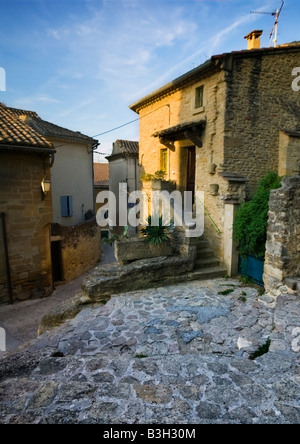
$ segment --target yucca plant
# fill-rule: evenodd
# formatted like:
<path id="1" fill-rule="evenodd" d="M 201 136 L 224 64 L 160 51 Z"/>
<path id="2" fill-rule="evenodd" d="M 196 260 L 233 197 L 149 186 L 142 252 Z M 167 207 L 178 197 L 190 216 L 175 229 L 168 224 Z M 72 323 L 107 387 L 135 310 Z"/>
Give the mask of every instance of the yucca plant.
<path id="1" fill-rule="evenodd" d="M 170 240 L 171 228 L 172 230 L 173 225 L 173 221 L 170 221 L 169 225 L 164 223 L 162 217 L 159 217 L 159 225 L 157 226 L 152 226 L 151 221 L 151 216 L 149 216 L 148 219 L 148 225 L 142 228 L 141 231 L 144 237 L 146 242 L 154 245 L 158 245 L 162 243 Z"/>

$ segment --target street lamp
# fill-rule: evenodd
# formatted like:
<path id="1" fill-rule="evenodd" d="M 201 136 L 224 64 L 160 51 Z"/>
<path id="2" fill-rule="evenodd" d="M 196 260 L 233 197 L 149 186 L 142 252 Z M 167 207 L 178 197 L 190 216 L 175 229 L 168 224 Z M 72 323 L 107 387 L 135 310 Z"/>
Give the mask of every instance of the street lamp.
<path id="1" fill-rule="evenodd" d="M 51 188 L 51 182 L 49 178 L 48 180 L 46 176 L 42 181 L 41 183 L 42 195 L 42 199 L 44 200 L 47 193 L 50 192 Z"/>

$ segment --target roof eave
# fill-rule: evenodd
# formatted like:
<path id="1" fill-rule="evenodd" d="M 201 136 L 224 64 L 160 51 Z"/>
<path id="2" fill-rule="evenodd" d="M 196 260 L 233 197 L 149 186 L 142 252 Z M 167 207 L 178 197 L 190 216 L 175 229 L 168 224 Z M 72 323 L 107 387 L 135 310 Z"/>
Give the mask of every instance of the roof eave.
<path id="1" fill-rule="evenodd" d="M 151 93 L 139 100 L 130 105 L 129 108 L 138 114 L 138 110 L 146 104 L 165 94 L 169 91 L 171 91 L 186 83 L 190 81 L 191 78 L 212 68 L 215 67 L 215 58 L 211 58 L 203 64 L 177 78 Z"/>
<path id="2" fill-rule="evenodd" d="M 48 148 L 29 146 L 15 145 L 5 144 L 1 144 L 0 142 L 0 150 L 10 151 L 9 150 L 24 152 L 28 152 L 40 154 L 55 154 L 56 152 L 57 151 L 53 148 Z"/>
<path id="3" fill-rule="evenodd" d="M 99 144 L 98 140 L 92 139 L 85 139 L 87 140 L 81 139 L 76 139 L 76 137 L 72 138 L 72 137 L 57 135 L 52 134 L 48 134 L 44 133 L 43 135 L 50 140 L 55 141 L 59 141 L 57 142 L 64 141 L 70 143 L 86 145 L 99 145 Z"/>

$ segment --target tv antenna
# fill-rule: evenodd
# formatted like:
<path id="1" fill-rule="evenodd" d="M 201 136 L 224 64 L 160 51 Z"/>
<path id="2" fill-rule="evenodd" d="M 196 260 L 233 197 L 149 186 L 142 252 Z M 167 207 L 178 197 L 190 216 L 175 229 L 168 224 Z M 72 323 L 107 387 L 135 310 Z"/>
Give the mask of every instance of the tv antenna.
<path id="1" fill-rule="evenodd" d="M 279 18 L 285 2 L 282 0 L 282 3 L 280 8 L 273 12 L 255 11 L 251 11 L 251 13 L 258 14 L 271 15 L 275 17 L 275 23 L 272 30 L 270 34 L 270 45 L 271 47 L 271 42 L 273 42 L 275 48 L 277 46 L 278 26 Z"/>

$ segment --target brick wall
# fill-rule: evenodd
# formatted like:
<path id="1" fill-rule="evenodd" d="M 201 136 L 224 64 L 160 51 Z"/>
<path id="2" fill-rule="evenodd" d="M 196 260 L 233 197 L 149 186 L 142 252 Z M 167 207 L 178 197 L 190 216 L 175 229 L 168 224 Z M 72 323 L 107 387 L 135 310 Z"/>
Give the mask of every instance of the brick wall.
<path id="1" fill-rule="evenodd" d="M 285 279 L 290 278 L 294 279 L 300 277 L 300 176 L 295 176 L 283 179 L 283 187 L 277 190 L 271 191 L 268 231 L 268 237 L 266 247 L 266 251 L 264 275 L 264 281 L 267 292 L 276 296 L 284 289 L 280 288 L 284 285 Z"/>
<path id="2" fill-rule="evenodd" d="M 26 154 L 15 152 L 9 153 L 0 151 L 0 210 L 5 213 L 7 232 L 9 257 L 12 283 L 14 300 L 22 300 L 34 297 L 48 296 L 52 291 L 52 279 L 50 249 L 50 224 L 52 220 L 52 205 L 50 193 L 42 202 L 41 191 L 41 181 L 46 173 L 50 178 L 50 172 L 49 168 L 44 169 L 44 158 L 35 154 Z M 6 279 L 3 273 L 3 254 L 1 250 L 1 260 L 2 280 L 0 288 L 0 302 L 7 302 Z"/>

